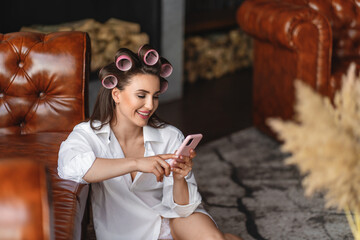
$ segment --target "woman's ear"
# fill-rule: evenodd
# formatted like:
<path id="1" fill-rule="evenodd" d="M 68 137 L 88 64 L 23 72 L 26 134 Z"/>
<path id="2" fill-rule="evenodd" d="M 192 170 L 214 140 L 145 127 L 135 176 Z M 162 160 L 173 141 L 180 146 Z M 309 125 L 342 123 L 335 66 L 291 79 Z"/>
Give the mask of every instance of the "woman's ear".
<path id="1" fill-rule="evenodd" d="M 112 89 L 112 97 L 115 103 L 118 104 L 120 101 L 120 91 L 119 89 L 115 87 L 115 88 Z"/>

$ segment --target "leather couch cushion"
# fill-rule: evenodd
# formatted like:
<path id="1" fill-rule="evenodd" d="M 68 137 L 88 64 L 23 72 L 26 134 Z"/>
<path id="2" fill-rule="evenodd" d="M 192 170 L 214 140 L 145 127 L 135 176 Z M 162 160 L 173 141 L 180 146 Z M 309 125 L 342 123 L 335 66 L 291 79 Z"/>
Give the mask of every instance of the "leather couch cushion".
<path id="1" fill-rule="evenodd" d="M 51 226 L 51 217 L 49 205 L 47 183 L 47 179 L 44 165 L 30 160 L 22 159 L 17 159 L 12 161 L 6 160 L 0 161 L 0 235 L 0 239 L 52 239 L 53 234 Z"/>
<path id="2" fill-rule="evenodd" d="M 48 34 L 21 32 L 19 33 L 0 34 L 0 134 L 26 134 L 39 132 L 60 131 L 71 131 L 74 125 L 84 119 L 85 113 L 85 103 L 84 99 L 85 91 L 86 60 L 87 56 L 86 48 L 88 47 L 86 33 L 74 32 L 60 32 Z"/>
<path id="3" fill-rule="evenodd" d="M 38 134 L 19 135 L 6 135 L 0 136 L 0 158 L 26 158 L 43 163 L 48 168 L 51 175 L 52 201 L 54 216 L 55 233 L 56 239 L 67 239 L 80 238 L 81 232 L 81 222 L 86 204 L 88 192 L 88 185 L 79 184 L 71 181 L 60 179 L 57 173 L 57 164 L 58 152 L 61 142 L 67 138 L 68 133 L 36 133 Z"/>

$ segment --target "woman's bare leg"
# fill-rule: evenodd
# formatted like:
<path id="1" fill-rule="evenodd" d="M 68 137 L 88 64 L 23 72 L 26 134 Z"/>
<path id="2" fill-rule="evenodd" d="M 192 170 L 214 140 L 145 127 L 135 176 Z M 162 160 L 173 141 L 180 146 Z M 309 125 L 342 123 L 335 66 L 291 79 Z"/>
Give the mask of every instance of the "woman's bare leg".
<path id="1" fill-rule="evenodd" d="M 235 235 L 229 233 L 225 233 L 224 235 L 226 240 L 241 240 L 243 239 Z"/>
<path id="2" fill-rule="evenodd" d="M 202 240 L 200 239 L 209 240 L 241 240 L 241 238 L 233 238 L 237 236 L 227 234 L 225 235 L 217 228 L 215 224 L 210 217 L 202 213 L 195 212 L 191 215 L 185 218 L 178 218 L 170 219 L 170 225 L 172 237 L 176 240 L 195 240 L 193 239 Z"/>

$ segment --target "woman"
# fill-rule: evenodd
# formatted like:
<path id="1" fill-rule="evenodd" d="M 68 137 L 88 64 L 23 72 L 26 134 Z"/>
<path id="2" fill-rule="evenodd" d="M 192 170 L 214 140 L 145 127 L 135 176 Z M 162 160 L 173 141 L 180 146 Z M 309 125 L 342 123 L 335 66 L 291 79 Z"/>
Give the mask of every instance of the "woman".
<path id="1" fill-rule="evenodd" d="M 201 206 L 201 199 L 194 176 L 192 174 L 192 160 L 196 155 L 195 150 L 191 151 L 190 157 L 177 156 L 173 154 L 180 145 L 184 138 L 181 132 L 176 128 L 161 121 L 154 113 L 159 105 L 159 95 L 166 91 L 168 83 L 164 78 L 170 75 L 172 71 L 172 66 L 166 59 L 159 57 L 158 53 L 148 45 L 144 45 L 137 54 L 127 49 L 121 49 L 117 52 L 114 63 L 107 65 L 100 71 L 99 76 L 104 87 L 100 89 L 92 115 L 89 121 L 78 124 L 60 147 L 58 171 L 60 177 L 83 183 L 92 183 L 92 204 L 95 232 L 98 239 L 240 239 L 231 235 L 223 235 L 217 228 L 214 222 L 208 214 Z M 181 163 L 175 160 L 181 158 Z"/>

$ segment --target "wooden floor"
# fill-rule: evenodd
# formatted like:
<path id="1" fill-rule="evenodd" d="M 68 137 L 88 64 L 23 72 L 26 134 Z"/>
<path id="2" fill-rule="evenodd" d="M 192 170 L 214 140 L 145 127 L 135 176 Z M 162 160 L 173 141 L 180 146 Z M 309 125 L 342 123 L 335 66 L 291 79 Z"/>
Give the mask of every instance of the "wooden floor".
<path id="1" fill-rule="evenodd" d="M 204 136 L 202 143 L 211 141 L 248 127 L 252 125 L 251 115 L 252 103 L 251 99 L 252 93 L 252 68 L 247 68 L 227 75 L 219 79 L 209 80 L 200 80 L 193 84 L 185 84 L 184 89 L 184 95 L 182 99 L 167 103 L 160 104 L 157 113 L 162 119 L 177 127 L 186 135 L 194 133 L 202 133 Z"/>

